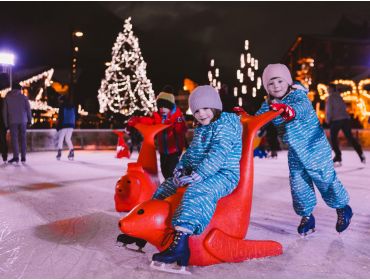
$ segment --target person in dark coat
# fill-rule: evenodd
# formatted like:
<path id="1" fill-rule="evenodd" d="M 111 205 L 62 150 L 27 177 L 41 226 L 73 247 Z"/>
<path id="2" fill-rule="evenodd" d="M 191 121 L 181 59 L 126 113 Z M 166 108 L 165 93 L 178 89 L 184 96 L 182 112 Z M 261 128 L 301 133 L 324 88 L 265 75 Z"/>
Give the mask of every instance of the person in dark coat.
<path id="1" fill-rule="evenodd" d="M 4 122 L 3 118 L 3 114 L 4 98 L 0 96 L 0 150 L 3 161 L 5 163 L 7 162 L 8 152 L 8 148 L 6 139 L 7 129 Z M 3 89 L 5 89 L 5 86 L 3 86 L 3 76 L 1 73 L 0 78 L 0 90 Z"/>
<path id="2" fill-rule="evenodd" d="M 19 138 L 20 136 L 21 152 L 21 162 L 24 163 L 26 162 L 26 135 L 27 125 L 31 124 L 32 120 L 30 105 L 29 101 L 27 96 L 23 95 L 19 89 L 14 89 L 6 94 L 3 106 L 3 119 L 5 127 L 9 128 L 10 132 L 13 152 L 13 157 L 8 163 L 19 163 Z M 5 83 L 5 87 L 10 87 L 10 83 L 9 76 L 4 73 L 3 76 L 3 80 Z"/>
<path id="3" fill-rule="evenodd" d="M 330 127 L 330 135 L 332 147 L 334 151 L 335 155 L 333 159 L 333 163 L 340 165 L 342 160 L 341 153 L 338 143 L 338 134 L 340 130 L 342 130 L 348 142 L 353 146 L 359 157 L 362 163 L 366 163 L 366 159 L 361 146 L 356 140 L 353 136 L 351 130 L 351 120 L 349 115 L 346 109 L 346 105 L 340 94 L 337 89 L 335 84 L 329 84 L 329 96 L 326 102 L 325 112 L 326 114 L 326 121 Z"/>

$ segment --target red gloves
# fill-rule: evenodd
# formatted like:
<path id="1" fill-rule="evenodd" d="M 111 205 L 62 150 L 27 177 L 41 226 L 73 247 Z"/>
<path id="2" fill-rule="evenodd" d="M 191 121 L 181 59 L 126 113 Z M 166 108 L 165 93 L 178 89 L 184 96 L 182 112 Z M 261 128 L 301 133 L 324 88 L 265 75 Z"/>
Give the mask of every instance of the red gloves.
<path id="1" fill-rule="evenodd" d="M 281 117 L 286 121 L 289 121 L 293 119 L 294 119 L 295 115 L 296 115 L 294 109 L 291 107 L 285 104 L 279 103 L 275 103 L 270 105 L 270 109 L 275 110 L 273 111 L 278 111 L 281 109 L 285 110 L 281 113 Z"/>

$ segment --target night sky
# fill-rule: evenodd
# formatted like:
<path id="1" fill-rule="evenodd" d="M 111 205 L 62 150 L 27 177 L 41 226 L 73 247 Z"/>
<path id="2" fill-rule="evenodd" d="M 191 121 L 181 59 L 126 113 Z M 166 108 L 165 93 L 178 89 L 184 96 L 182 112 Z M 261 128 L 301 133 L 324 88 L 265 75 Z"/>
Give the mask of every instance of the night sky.
<path id="1" fill-rule="evenodd" d="M 147 63 L 148 76 L 151 80 L 156 94 L 165 84 L 171 84 L 177 89 L 181 89 L 183 80 L 186 76 L 201 84 L 206 84 L 210 58 L 214 58 L 221 73 L 221 80 L 232 86 L 236 81 L 235 76 L 245 39 L 249 39 L 252 55 L 260 60 L 260 68 L 270 63 L 275 63 L 280 61 L 299 34 L 330 34 L 343 15 L 357 22 L 370 21 L 370 2 L 6 2 L 2 2 L 0 22 L 0 50 L 11 50 L 17 55 L 15 71 L 42 66 L 68 70 L 70 60 L 70 36 L 72 29 L 81 29 L 85 34 L 80 43 L 80 64 L 81 74 L 78 85 L 79 101 L 91 108 L 97 109 L 97 93 L 105 69 L 104 62 L 111 60 L 111 49 L 118 34 L 122 29 L 124 19 L 131 15 L 135 35 L 139 37 L 139 42 L 144 59 Z"/>

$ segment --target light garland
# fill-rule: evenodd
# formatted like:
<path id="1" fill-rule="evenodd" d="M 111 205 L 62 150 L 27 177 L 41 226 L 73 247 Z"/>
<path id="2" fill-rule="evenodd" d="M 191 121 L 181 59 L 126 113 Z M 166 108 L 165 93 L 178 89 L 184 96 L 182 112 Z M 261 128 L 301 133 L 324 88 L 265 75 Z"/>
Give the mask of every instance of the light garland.
<path id="1" fill-rule="evenodd" d="M 314 59 L 309 57 L 305 57 L 307 58 L 300 58 L 302 59 L 298 60 L 298 64 L 301 66 L 300 70 L 296 71 L 297 75 L 295 78 L 298 82 L 299 80 L 308 90 L 312 82 L 312 72 L 314 65 Z"/>
<path id="2" fill-rule="evenodd" d="M 337 85 L 343 85 L 351 89 L 340 93 L 344 101 L 352 104 L 352 110 L 354 117 L 359 119 L 363 124 L 365 128 L 367 125 L 367 119 L 370 115 L 370 96 L 369 92 L 365 88 L 365 86 L 370 84 L 370 78 L 362 80 L 356 85 L 355 81 L 350 80 L 338 79 L 331 82 Z M 320 100 L 325 100 L 329 95 L 328 86 L 321 83 L 317 85 L 317 89 L 319 94 Z"/>
<path id="3" fill-rule="evenodd" d="M 155 97 L 151 82 L 146 75 L 146 64 L 143 59 L 139 45 L 138 38 L 133 34 L 131 21 L 131 17 L 125 20 L 123 32 L 119 33 L 116 41 L 112 49 L 112 60 L 107 68 L 105 72 L 105 77 L 101 82 L 101 86 L 98 92 L 98 98 L 100 106 L 100 113 L 108 111 L 122 114 L 126 116 L 130 116 L 136 111 L 142 112 L 146 115 L 156 110 L 156 106 Z M 125 49 L 127 45 L 130 49 Z"/>
<path id="4" fill-rule="evenodd" d="M 240 69 L 237 69 L 236 77 L 238 81 L 239 85 L 236 87 L 234 87 L 234 96 L 238 98 L 238 102 L 239 106 L 243 106 L 243 100 L 247 94 L 251 94 L 252 98 L 256 98 L 259 91 L 261 89 L 262 83 L 261 77 L 258 76 L 259 62 L 254 56 L 253 58 L 250 51 L 250 47 L 249 40 L 245 40 L 244 45 L 244 52 L 240 56 Z"/>
<path id="5" fill-rule="evenodd" d="M 11 91 L 11 88 L 10 87 L 2 90 L 0 90 L 0 96 L 3 98 L 5 98 L 6 94 L 10 91 Z"/>
<path id="6" fill-rule="evenodd" d="M 222 89 L 221 88 L 220 73 L 219 67 L 218 69 L 215 65 L 215 60 L 213 59 L 211 59 L 210 65 L 211 69 L 208 72 L 208 76 L 209 84 L 218 90 Z"/>
<path id="7" fill-rule="evenodd" d="M 22 87 L 29 87 L 30 85 L 31 84 L 38 81 L 42 79 L 45 79 L 45 86 L 48 87 L 51 85 L 51 79 L 53 75 L 54 71 L 53 67 L 49 70 L 45 71 L 26 80 L 19 82 L 19 85 Z"/>

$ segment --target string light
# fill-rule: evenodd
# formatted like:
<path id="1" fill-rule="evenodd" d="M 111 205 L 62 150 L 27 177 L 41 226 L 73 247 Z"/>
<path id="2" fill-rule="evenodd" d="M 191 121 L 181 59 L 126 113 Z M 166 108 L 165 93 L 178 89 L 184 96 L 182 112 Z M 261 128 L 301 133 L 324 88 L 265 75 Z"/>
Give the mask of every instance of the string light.
<path id="1" fill-rule="evenodd" d="M 212 58 L 210 64 L 211 68 L 208 72 L 208 76 L 209 84 L 219 90 L 221 89 L 221 84 L 222 84 L 219 78 L 220 76 L 220 72 L 219 68 L 216 68 L 215 65 L 215 60 L 213 59 Z"/>
<path id="2" fill-rule="evenodd" d="M 355 118 L 358 118 L 360 122 L 362 122 L 365 128 L 367 125 L 367 120 L 370 115 L 370 95 L 365 88 L 365 86 L 370 84 L 370 79 L 366 79 L 362 80 L 357 84 L 351 80 L 338 79 L 331 82 L 335 84 L 344 86 L 349 87 L 349 90 L 344 91 L 340 93 L 344 101 L 352 105 L 352 112 Z M 329 96 L 328 87 L 327 85 L 321 83 L 317 85 L 317 92 L 318 90 L 320 100 L 325 100 Z M 320 116 L 319 111 L 320 110 L 316 110 L 319 116 Z"/>
<path id="3" fill-rule="evenodd" d="M 19 82 L 19 85 L 22 87 L 29 87 L 30 85 L 31 84 L 38 81 L 42 79 L 45 79 L 45 86 L 47 86 L 47 87 L 51 85 L 51 79 L 54 73 L 54 69 L 52 67 L 51 69 L 43 72 L 28 79 L 23 81 Z"/>
<path id="4" fill-rule="evenodd" d="M 101 82 L 101 86 L 98 92 L 98 98 L 100 106 L 100 113 L 108 111 L 115 113 L 120 113 L 126 116 L 130 116 L 136 111 L 142 112 L 146 115 L 156 110 L 156 106 L 155 97 L 151 82 L 147 77 L 146 70 L 147 65 L 143 59 L 139 45 L 138 38 L 133 34 L 131 20 L 131 16 L 124 21 L 123 32 L 119 33 L 112 49 L 112 59 L 105 72 L 105 77 Z"/>

